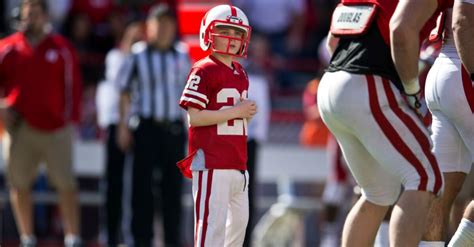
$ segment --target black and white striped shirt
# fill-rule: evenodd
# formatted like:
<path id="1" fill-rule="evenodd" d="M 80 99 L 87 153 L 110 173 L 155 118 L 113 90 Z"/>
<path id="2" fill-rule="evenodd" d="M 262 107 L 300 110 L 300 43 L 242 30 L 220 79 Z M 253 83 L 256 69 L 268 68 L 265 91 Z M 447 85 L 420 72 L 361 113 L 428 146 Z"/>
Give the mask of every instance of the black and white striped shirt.
<path id="1" fill-rule="evenodd" d="M 187 47 L 181 43 L 177 43 L 169 51 L 161 51 L 154 49 L 145 42 L 139 42 L 132 47 L 132 54 L 124 63 L 117 77 L 118 83 L 123 91 L 131 93 L 132 102 L 130 115 L 145 118 L 153 118 L 157 121 L 171 121 L 182 120 L 185 115 L 178 105 L 179 99 L 184 88 L 189 70 L 191 65 Z"/>

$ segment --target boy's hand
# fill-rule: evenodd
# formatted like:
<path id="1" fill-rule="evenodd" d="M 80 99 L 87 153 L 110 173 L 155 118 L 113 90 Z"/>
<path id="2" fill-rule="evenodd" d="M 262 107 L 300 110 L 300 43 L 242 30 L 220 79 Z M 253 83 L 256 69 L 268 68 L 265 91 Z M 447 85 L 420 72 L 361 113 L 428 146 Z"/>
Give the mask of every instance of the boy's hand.
<path id="1" fill-rule="evenodd" d="M 248 100 L 244 100 L 235 105 L 237 112 L 238 119 L 239 118 L 251 118 L 256 114 L 257 110 L 257 106 L 255 102 L 256 101 Z"/>

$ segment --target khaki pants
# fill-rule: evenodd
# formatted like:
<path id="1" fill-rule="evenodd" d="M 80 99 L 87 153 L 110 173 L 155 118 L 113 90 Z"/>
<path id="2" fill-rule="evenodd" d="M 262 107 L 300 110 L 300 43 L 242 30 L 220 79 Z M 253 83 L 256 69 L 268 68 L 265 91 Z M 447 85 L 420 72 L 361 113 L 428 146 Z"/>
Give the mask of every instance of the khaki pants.
<path id="1" fill-rule="evenodd" d="M 19 189 L 30 189 L 36 177 L 40 163 L 45 163 L 47 170 L 48 180 L 57 190 L 75 190 L 77 186 L 72 167 L 72 137 L 73 131 L 72 126 L 68 125 L 52 132 L 43 132 L 29 126 L 26 122 L 22 121 L 17 126 L 7 129 L 3 139 L 3 152 L 6 165 L 7 179 L 10 186 Z"/>

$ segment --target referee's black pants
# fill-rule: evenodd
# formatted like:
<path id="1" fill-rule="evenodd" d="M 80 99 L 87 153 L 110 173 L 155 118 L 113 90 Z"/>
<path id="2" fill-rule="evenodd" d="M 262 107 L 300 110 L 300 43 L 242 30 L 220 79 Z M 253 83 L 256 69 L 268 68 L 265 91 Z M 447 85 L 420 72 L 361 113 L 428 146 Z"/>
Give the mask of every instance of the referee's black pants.
<path id="1" fill-rule="evenodd" d="M 180 246 L 180 235 L 182 204 L 181 200 L 182 194 L 182 176 L 175 163 L 184 157 L 186 133 L 182 122 L 164 123 L 156 122 L 150 119 L 141 119 L 139 126 L 135 132 L 134 139 L 133 183 L 132 196 L 132 233 L 134 237 L 136 247 L 151 247 L 153 236 L 153 220 L 155 206 L 153 192 L 155 192 L 160 200 L 161 216 L 163 223 L 164 238 L 165 246 Z M 154 188 L 154 175 L 159 174 L 158 186 Z"/>
<path id="2" fill-rule="evenodd" d="M 106 158 L 105 195 L 105 213 L 107 237 L 107 246 L 117 246 L 120 242 L 120 236 L 122 212 L 123 177 L 125 158 L 125 153 L 121 151 L 116 142 L 116 137 L 117 125 L 113 124 L 107 128 L 106 145 Z"/>
<path id="3" fill-rule="evenodd" d="M 248 154 L 247 170 L 249 174 L 249 185 L 248 189 L 249 205 L 249 219 L 246 230 L 246 233 L 243 246 L 246 247 L 252 246 L 252 233 L 256 223 L 256 215 L 257 211 L 256 202 L 256 177 L 258 176 L 257 171 L 257 164 L 259 147 L 259 143 L 253 139 L 249 139 L 247 143 L 247 156 Z"/>

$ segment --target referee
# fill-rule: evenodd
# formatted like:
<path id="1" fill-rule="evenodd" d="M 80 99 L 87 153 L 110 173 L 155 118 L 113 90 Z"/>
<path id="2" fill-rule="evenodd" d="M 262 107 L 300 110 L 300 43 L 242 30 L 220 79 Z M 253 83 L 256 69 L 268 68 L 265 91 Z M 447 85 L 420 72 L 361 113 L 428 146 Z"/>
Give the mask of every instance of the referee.
<path id="1" fill-rule="evenodd" d="M 154 207 L 153 192 L 157 191 L 161 200 L 159 207 L 162 211 L 165 246 L 180 246 L 180 237 L 182 177 L 175 163 L 184 156 L 186 136 L 183 119 L 185 115 L 179 108 L 177 103 L 185 84 L 190 65 L 189 55 L 183 44 L 176 42 L 177 25 L 175 13 L 166 5 L 161 4 L 151 9 L 147 21 L 147 41 L 135 44 L 132 48 L 132 54 L 124 64 L 120 71 L 119 79 L 122 90 L 120 102 L 120 119 L 118 135 L 118 144 L 124 150 L 132 149 L 134 155 L 133 166 L 132 211 L 132 232 L 136 247 L 152 247 L 153 237 L 153 221 Z M 158 178 L 159 187 L 153 188 L 154 178 Z"/>

